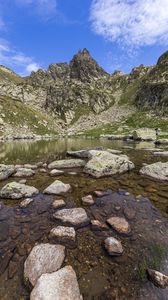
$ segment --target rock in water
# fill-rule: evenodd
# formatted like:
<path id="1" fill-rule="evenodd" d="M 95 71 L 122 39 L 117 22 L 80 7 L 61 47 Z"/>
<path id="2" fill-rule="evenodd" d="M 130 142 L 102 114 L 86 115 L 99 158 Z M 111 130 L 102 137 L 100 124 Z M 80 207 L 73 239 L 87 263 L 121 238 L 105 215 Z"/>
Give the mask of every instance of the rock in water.
<path id="1" fill-rule="evenodd" d="M 43 274 L 47 273 L 51 273 L 57 271 L 61 266 L 64 260 L 65 256 L 65 247 L 61 245 L 52 245 L 48 243 L 46 244 L 40 244 L 35 246 L 30 253 L 24 264 L 24 275 L 25 279 L 29 279 L 30 283 L 34 286 L 39 277 Z"/>
<path id="2" fill-rule="evenodd" d="M 29 168 L 18 168 L 16 174 L 15 172 L 14 177 L 30 177 L 34 175 L 35 173 L 36 172 Z"/>
<path id="3" fill-rule="evenodd" d="M 67 204 L 66 203 L 63 199 L 58 199 L 54 200 L 54 202 L 52 203 L 52 207 L 56 209 L 63 207 Z"/>
<path id="4" fill-rule="evenodd" d="M 147 269 L 147 272 L 149 280 L 153 282 L 153 283 L 156 287 L 163 288 L 163 289 L 167 287 L 168 285 L 168 276 L 165 275 L 157 271 L 151 269 Z"/>
<path id="5" fill-rule="evenodd" d="M 48 165 L 48 168 L 51 169 L 55 169 L 59 168 L 57 169 L 72 168 L 83 167 L 85 165 L 85 161 L 80 159 L 70 159 L 66 160 L 58 160 L 53 162 Z"/>
<path id="6" fill-rule="evenodd" d="M 82 295 L 81 297 L 80 292 L 75 272 L 71 266 L 66 266 L 58 271 L 50 274 L 43 274 L 38 280 L 33 290 L 32 291 L 30 296 L 30 300 L 82 300 Z"/>
<path id="7" fill-rule="evenodd" d="M 15 168 L 13 167 L 8 167 L 4 165 L 4 167 L 0 167 L 0 181 L 5 180 L 9 177 L 15 173 Z"/>
<path id="8" fill-rule="evenodd" d="M 76 233 L 73 227 L 58 226 L 50 230 L 50 236 L 53 237 L 57 238 L 61 241 L 70 241 L 75 242 L 76 234 Z"/>
<path id="9" fill-rule="evenodd" d="M 95 151 L 90 151 L 92 157 L 86 165 L 84 169 L 84 172 L 93 176 L 94 177 L 98 178 L 111 175 L 123 173 L 128 171 L 134 168 L 134 164 L 125 156 L 121 156 L 110 153 L 107 151 L 99 151 L 93 150 Z"/>
<path id="10" fill-rule="evenodd" d="M 81 158 L 88 158 L 89 156 L 89 150 L 81 150 L 77 151 L 67 151 L 67 155 L 74 157 Z"/>
<path id="11" fill-rule="evenodd" d="M 157 163 L 152 163 L 154 164 L 147 165 L 141 168 L 140 173 L 140 174 L 148 176 L 159 180 L 163 180 L 167 181 L 168 179 L 168 162 L 163 163 L 161 162 L 155 162 Z"/>
<path id="12" fill-rule="evenodd" d="M 88 195 L 84 197 L 82 197 L 82 201 L 84 205 L 93 205 L 94 204 L 94 200 L 92 196 L 93 195 Z"/>
<path id="13" fill-rule="evenodd" d="M 29 206 L 30 202 L 31 203 L 35 201 L 31 198 L 27 198 L 25 199 L 20 203 L 20 207 L 24 208 L 28 206 Z"/>
<path id="14" fill-rule="evenodd" d="M 40 191 L 34 187 L 23 184 L 21 184 L 17 182 L 11 182 L 7 184 L 0 190 L 0 198 L 13 199 L 20 199 L 24 197 L 31 197 L 33 195 L 38 193 Z"/>
<path id="15" fill-rule="evenodd" d="M 53 183 L 44 190 L 44 193 L 49 194 L 53 194 L 58 195 L 68 192 L 71 188 L 72 187 L 68 184 L 65 184 L 61 181 L 57 180 L 56 179 Z"/>
<path id="16" fill-rule="evenodd" d="M 107 239 L 106 237 L 104 244 L 105 242 L 105 247 L 109 254 L 113 256 L 123 255 L 122 254 L 123 252 L 123 248 L 121 242 L 116 239 L 112 237 L 108 237 Z"/>
<path id="17" fill-rule="evenodd" d="M 82 208 L 73 208 L 71 209 L 63 209 L 58 211 L 53 215 L 55 219 L 62 221 L 65 224 L 69 224 L 73 226 L 80 227 L 87 225 L 89 223 L 89 219 L 84 209 Z"/>
<path id="18" fill-rule="evenodd" d="M 58 176 L 63 174 L 64 172 L 65 171 L 54 169 L 50 171 L 50 176 Z"/>
<path id="19" fill-rule="evenodd" d="M 125 234 L 129 234 L 131 230 L 130 226 L 126 219 L 122 217 L 112 217 L 108 219 L 107 222 L 109 225 L 119 233 Z"/>

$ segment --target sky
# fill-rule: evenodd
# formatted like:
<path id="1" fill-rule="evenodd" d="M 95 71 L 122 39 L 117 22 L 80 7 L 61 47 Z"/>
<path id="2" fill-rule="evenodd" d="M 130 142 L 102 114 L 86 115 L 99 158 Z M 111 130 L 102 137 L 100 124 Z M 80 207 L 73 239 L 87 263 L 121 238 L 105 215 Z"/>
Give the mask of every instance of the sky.
<path id="1" fill-rule="evenodd" d="M 120 70 L 126 73 L 130 72 L 132 68 L 141 64 L 148 65 L 152 65 L 156 63 L 159 56 L 168 49 L 168 0 L 0 0 L 0 64 L 4 65 L 10 68 L 20 75 L 25 76 L 40 68 L 47 69 L 49 64 L 59 62 L 69 62 L 75 53 L 80 49 L 87 48 L 100 65 L 109 73 Z"/>

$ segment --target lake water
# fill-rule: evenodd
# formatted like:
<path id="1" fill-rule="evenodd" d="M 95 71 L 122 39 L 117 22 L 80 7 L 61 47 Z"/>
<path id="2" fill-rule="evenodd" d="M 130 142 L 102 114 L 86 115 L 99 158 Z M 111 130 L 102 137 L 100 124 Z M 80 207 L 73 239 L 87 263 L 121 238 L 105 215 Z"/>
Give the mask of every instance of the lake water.
<path id="1" fill-rule="evenodd" d="M 93 178 L 83 173 L 81 169 L 66 170 L 64 175 L 56 177 L 66 183 L 70 183 L 73 190 L 64 197 L 68 207 L 82 206 L 81 197 L 97 190 L 105 191 L 105 196 L 95 199 L 97 204 L 85 208 L 90 219 L 98 219 L 105 223 L 110 215 L 127 216 L 133 233 L 129 236 L 119 236 L 110 229 L 103 231 L 95 231 L 89 226 L 77 230 L 77 244 L 72 248 L 68 244 L 65 264 L 71 264 L 76 272 L 81 292 L 85 299 L 125 299 L 157 299 L 164 300 L 168 299 L 168 289 L 162 290 L 157 288 L 147 279 L 145 271 L 148 266 L 164 272 L 168 272 L 167 254 L 168 242 L 167 218 L 168 214 L 168 187 L 167 183 L 157 181 L 138 175 L 143 163 L 152 163 L 158 161 L 166 161 L 166 158 L 155 156 L 149 151 L 144 151 L 143 148 L 154 147 L 152 143 L 140 143 L 117 141 L 111 141 L 104 139 L 62 139 L 51 141 L 26 141 L 6 142 L 0 144 L 0 163 L 11 164 L 36 163 L 40 161 L 48 163 L 56 159 L 66 158 L 66 150 L 92 149 L 96 147 L 101 147 L 121 150 L 130 157 L 136 167 L 131 172 L 120 175 L 98 179 Z M 6 233 L 6 239 L 0 239 L 0 299 L 9 300 L 29 299 L 31 288 L 26 286 L 23 281 L 23 264 L 29 252 L 36 242 L 54 242 L 49 237 L 49 232 L 57 223 L 52 219 L 53 210 L 50 206 L 56 197 L 45 197 L 41 192 L 55 179 L 47 174 L 37 171 L 35 175 L 27 180 L 27 184 L 32 185 L 39 189 L 40 193 L 35 199 L 34 204 L 27 209 L 19 209 L 19 201 L 3 199 L 5 206 L 0 213 L 0 225 Z M 119 257 L 110 257 L 105 250 L 103 244 L 104 239 L 109 236 L 114 236 L 122 241 L 125 253 Z M 9 177 L 9 180 L 0 182 L 0 188 L 13 179 Z M 76 171 L 76 175 L 69 174 L 70 171 Z M 135 216 L 130 216 L 130 211 L 134 211 Z M 125 192 L 129 192 L 131 194 L 125 197 Z"/>

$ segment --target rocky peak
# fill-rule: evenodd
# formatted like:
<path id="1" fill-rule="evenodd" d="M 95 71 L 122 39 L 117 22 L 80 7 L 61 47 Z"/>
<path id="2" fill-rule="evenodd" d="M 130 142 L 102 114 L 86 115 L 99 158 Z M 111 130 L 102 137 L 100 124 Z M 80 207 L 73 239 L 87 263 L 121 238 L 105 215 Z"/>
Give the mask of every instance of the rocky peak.
<path id="1" fill-rule="evenodd" d="M 165 63 L 168 64 L 168 51 L 167 51 L 161 55 L 158 60 L 157 65 Z"/>
<path id="2" fill-rule="evenodd" d="M 133 68 L 130 74 L 133 79 L 139 78 L 140 77 L 148 73 L 151 69 L 151 67 L 147 67 L 142 64 L 137 67 Z"/>
<path id="3" fill-rule="evenodd" d="M 97 78 L 108 75 L 98 64 L 91 56 L 88 50 L 86 48 L 81 51 L 80 49 L 78 52 L 73 58 L 70 63 L 70 77 L 73 79 L 82 80 L 80 81 L 86 82 L 90 82 L 92 78 Z"/>

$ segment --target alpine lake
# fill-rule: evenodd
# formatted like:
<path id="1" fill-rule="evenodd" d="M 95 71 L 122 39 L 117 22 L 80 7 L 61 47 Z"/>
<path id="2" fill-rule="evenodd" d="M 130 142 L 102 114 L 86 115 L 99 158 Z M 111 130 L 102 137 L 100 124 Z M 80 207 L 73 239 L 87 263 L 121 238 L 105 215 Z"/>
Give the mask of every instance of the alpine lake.
<path id="1" fill-rule="evenodd" d="M 108 299 L 123 300 L 168 300 L 168 288 L 164 289 L 157 288 L 147 277 L 146 268 L 152 268 L 168 275 L 168 183 L 159 181 L 138 174 L 140 169 L 144 163 L 150 164 L 159 161 L 165 162 L 168 158 L 160 156 L 154 156 L 152 151 L 147 151 L 143 148 L 157 147 L 151 142 L 135 142 L 113 141 L 105 139 L 63 138 L 56 140 L 22 141 L 0 142 L 0 164 L 34 164 L 39 162 L 48 163 L 60 159 L 65 159 L 67 150 L 94 149 L 98 147 L 121 150 L 135 165 L 135 169 L 123 174 L 97 179 L 83 173 L 82 168 L 65 169 L 63 174 L 52 178 L 48 172 L 40 172 L 39 168 L 35 171 L 35 175 L 27 179 L 26 184 L 36 187 L 40 191 L 29 206 L 22 209 L 19 205 L 22 200 L 1 199 L 0 218 L 0 300 L 25 300 L 29 299 L 32 287 L 24 282 L 24 262 L 35 244 L 44 243 L 56 243 L 49 235 L 51 229 L 61 223 L 52 217 L 55 210 L 52 206 L 53 201 L 60 198 L 65 200 L 66 204 L 65 208 L 81 207 L 85 209 L 90 220 L 96 219 L 106 224 L 106 220 L 111 216 L 125 217 L 131 226 L 131 233 L 127 235 L 121 235 L 108 226 L 101 230 L 95 230 L 90 224 L 76 230 L 77 239 L 74 245 L 66 243 L 66 256 L 63 265 L 71 265 L 76 273 L 81 293 L 84 300 L 104 300 Z M 56 179 L 71 185 L 71 191 L 60 197 L 43 194 L 43 190 L 51 184 Z M 117 238 L 123 243 L 124 253 L 120 256 L 110 256 L 104 246 L 104 240 L 111 236 Z M 82 203 L 81 198 L 89 194 L 93 195 L 95 201 L 93 205 L 87 206 Z M 8 179 L 0 182 L 0 189 L 8 182 L 17 181 L 23 178 L 8 177 Z M 94 191 L 103 191 L 102 196 L 95 196 Z M 166 146 L 158 146 L 166 150 Z"/>

